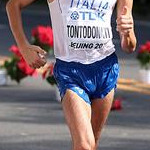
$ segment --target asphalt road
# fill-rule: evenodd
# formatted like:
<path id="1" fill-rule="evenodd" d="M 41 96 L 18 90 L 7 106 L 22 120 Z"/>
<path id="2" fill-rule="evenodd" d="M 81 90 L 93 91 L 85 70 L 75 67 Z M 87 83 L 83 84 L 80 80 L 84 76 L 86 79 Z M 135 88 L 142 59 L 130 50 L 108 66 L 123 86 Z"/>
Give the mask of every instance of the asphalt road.
<path id="1" fill-rule="evenodd" d="M 24 79 L 20 86 L 13 82 L 9 82 L 9 86 L 0 87 L 0 150 L 65 150 L 69 150 L 71 146 L 71 140 L 69 132 L 67 127 L 65 121 L 62 111 L 61 105 L 55 99 L 55 95 L 54 88 L 50 86 L 39 78 L 35 79 L 27 78 L 29 79 Z M 104 129 L 102 134 L 102 138 L 100 144 L 99 150 L 138 150 L 150 150 L 150 108 L 150 100 L 148 96 L 136 93 L 119 91 L 117 89 L 116 97 L 120 97 L 124 100 L 122 100 L 123 109 L 120 111 L 111 111 L 107 124 Z"/>

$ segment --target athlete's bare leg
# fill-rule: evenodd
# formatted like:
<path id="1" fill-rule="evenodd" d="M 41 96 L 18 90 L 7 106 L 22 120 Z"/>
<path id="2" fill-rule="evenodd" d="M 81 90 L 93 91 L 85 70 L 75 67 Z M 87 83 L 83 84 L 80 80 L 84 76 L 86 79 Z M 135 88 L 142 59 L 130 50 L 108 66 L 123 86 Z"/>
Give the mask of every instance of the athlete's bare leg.
<path id="1" fill-rule="evenodd" d="M 75 93 L 73 91 L 69 90 L 67 90 L 62 102 L 63 109 L 66 120 L 69 127 L 72 138 L 73 145 L 72 150 L 94 150 L 95 145 L 95 141 L 93 132 L 91 124 L 91 106 L 87 103 Z"/>
<path id="2" fill-rule="evenodd" d="M 108 115 L 110 111 L 114 96 L 114 90 L 113 90 L 103 99 L 96 99 L 92 101 L 92 114 L 91 119 L 93 131 L 95 139 L 95 149 L 93 150 L 96 150 L 98 146 L 98 144 L 101 134 L 101 132 L 107 119 Z"/>

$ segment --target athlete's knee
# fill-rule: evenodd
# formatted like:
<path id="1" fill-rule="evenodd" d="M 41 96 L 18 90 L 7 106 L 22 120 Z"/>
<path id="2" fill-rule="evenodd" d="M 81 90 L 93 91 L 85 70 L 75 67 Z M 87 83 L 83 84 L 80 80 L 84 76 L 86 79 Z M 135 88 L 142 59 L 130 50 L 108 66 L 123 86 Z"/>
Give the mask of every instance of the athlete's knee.
<path id="1" fill-rule="evenodd" d="M 80 142 L 74 145 L 74 150 L 95 150 L 95 142 L 96 141 L 92 140 L 88 142 Z"/>

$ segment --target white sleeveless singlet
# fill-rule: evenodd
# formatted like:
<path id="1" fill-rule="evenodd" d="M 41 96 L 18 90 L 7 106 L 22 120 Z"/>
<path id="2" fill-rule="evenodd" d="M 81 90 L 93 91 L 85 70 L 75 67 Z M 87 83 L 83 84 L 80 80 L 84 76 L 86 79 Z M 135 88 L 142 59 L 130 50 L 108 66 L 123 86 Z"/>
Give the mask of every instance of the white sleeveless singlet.
<path id="1" fill-rule="evenodd" d="M 112 37 L 111 20 L 112 12 L 117 0 L 54 0 L 52 3 L 48 2 L 52 23 L 53 32 L 54 40 L 54 51 L 55 57 L 61 60 L 69 62 L 73 61 L 78 62 L 85 64 L 89 64 L 103 59 L 111 54 L 115 51 L 114 45 L 112 41 L 113 35 Z"/>

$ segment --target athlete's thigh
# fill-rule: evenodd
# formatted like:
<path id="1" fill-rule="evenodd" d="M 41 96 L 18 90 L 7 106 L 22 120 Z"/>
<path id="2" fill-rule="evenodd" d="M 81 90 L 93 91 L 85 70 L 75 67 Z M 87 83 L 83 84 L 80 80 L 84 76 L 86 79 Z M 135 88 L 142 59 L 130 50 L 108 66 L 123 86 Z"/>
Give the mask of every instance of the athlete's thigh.
<path id="1" fill-rule="evenodd" d="M 91 118 L 92 126 L 93 130 L 96 143 L 97 143 L 100 137 L 102 129 L 107 119 L 108 115 L 110 111 L 114 96 L 114 89 L 110 91 L 104 99 L 96 99 L 92 100 L 92 114 Z"/>
<path id="2" fill-rule="evenodd" d="M 72 134 L 72 139 L 74 143 L 75 144 L 83 142 L 88 142 L 85 140 L 93 140 L 94 142 L 94 135 L 92 130 L 91 121 L 91 108 L 90 104 L 87 103 L 75 93 L 73 91 L 69 90 L 67 90 L 65 95 L 62 101 L 62 104 L 65 117 L 70 130 L 71 136 Z"/>

